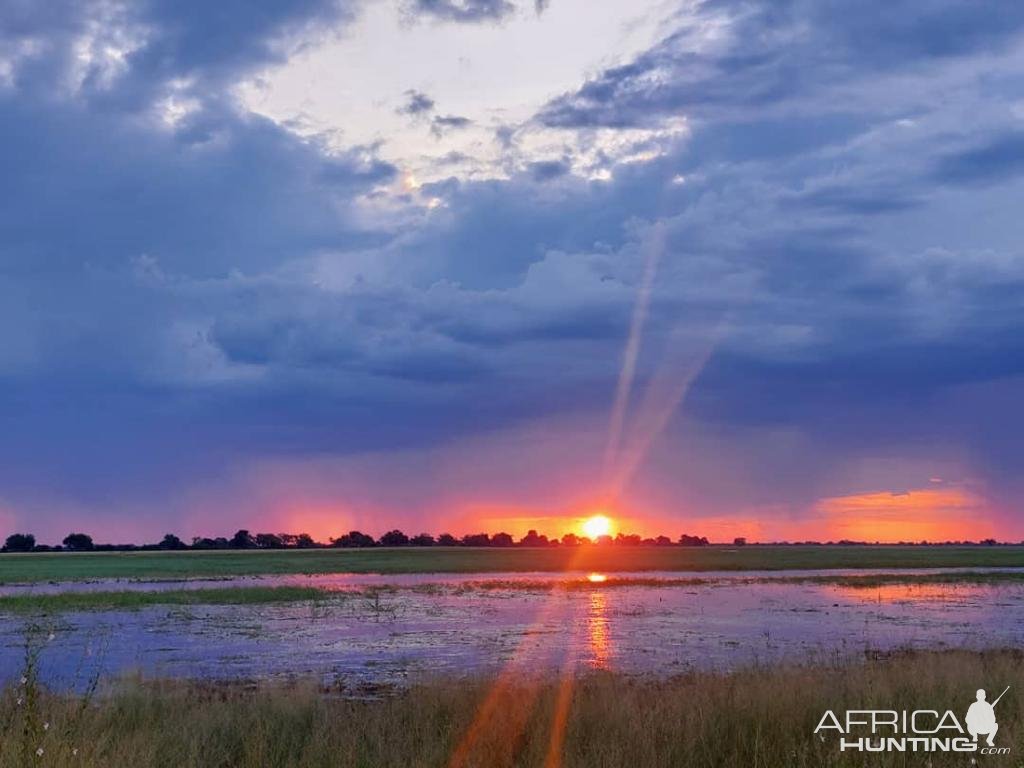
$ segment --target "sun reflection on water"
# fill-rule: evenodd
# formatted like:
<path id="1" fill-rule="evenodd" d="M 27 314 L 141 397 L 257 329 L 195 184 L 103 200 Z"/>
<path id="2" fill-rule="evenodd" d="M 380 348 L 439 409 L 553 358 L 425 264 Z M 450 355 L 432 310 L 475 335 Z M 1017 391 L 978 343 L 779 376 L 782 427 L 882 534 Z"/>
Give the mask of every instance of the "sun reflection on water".
<path id="1" fill-rule="evenodd" d="M 611 645 L 609 631 L 607 596 L 606 592 L 602 590 L 595 590 L 589 594 L 589 609 L 587 619 L 587 636 L 589 649 L 593 666 L 601 668 L 607 667 L 611 656 Z"/>

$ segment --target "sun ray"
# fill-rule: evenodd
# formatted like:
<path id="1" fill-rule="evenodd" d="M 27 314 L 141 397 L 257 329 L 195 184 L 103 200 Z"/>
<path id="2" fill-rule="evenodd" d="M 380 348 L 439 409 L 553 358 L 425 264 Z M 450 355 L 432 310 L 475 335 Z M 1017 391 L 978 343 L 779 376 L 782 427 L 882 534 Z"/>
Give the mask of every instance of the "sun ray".
<path id="1" fill-rule="evenodd" d="M 604 459 L 604 463 L 606 474 L 610 470 L 617 458 L 625 416 L 636 370 L 643 332 L 647 316 L 654 279 L 665 244 L 665 226 L 657 223 L 648 243 L 643 273 L 638 289 L 631 320 L 629 334 L 624 352 L 611 415 Z"/>

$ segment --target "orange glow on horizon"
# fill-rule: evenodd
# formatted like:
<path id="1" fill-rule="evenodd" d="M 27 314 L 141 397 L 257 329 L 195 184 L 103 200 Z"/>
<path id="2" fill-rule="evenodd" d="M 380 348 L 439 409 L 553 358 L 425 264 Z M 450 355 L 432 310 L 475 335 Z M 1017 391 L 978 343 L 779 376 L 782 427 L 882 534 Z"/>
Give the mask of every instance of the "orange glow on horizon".
<path id="1" fill-rule="evenodd" d="M 247 527 L 254 531 L 307 533 L 321 543 L 355 529 L 376 537 L 395 527 L 411 536 L 424 530 L 434 535 L 508 532 L 517 542 L 532 529 L 554 541 L 569 533 L 595 540 L 603 535 L 634 534 L 650 539 L 662 534 L 676 542 L 682 533 L 706 537 L 713 543 L 728 543 L 739 536 L 752 543 L 854 540 L 881 543 L 978 540 L 989 538 L 1008 540 L 1024 536 L 1020 527 L 1011 525 L 975 484 L 933 483 L 927 486 L 896 491 L 869 487 L 863 491 L 820 498 L 810 506 L 797 507 L 781 503 L 718 512 L 709 510 L 696 513 L 684 498 L 667 511 L 670 499 L 612 499 L 594 494 L 559 493 L 560 498 L 542 506 L 472 502 L 437 508 L 428 506 L 414 516 L 384 508 L 356 508 L 342 501 L 301 498 L 273 505 L 255 521 L 238 516 L 223 522 L 225 532 Z M 183 524 L 188 534 L 215 535 L 219 529 L 211 529 L 212 510 L 198 507 Z"/>
<path id="2" fill-rule="evenodd" d="M 986 514 L 985 500 L 966 489 L 952 487 L 915 489 L 902 492 L 875 492 L 822 499 L 817 506 L 818 511 L 825 514 L 825 536 L 835 540 L 876 541 L 890 543 L 902 541 L 923 541 L 976 540 L 995 536 L 995 527 Z"/>

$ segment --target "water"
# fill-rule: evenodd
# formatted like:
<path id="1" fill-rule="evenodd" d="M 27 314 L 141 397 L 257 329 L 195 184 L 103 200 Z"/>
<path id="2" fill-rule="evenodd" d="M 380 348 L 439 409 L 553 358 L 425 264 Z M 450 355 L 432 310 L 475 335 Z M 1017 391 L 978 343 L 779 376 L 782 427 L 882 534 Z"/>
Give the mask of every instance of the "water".
<path id="1" fill-rule="evenodd" d="M 586 574 L 360 575 L 288 576 L 188 582 L 187 587 L 301 584 L 338 590 L 334 598 L 320 602 L 237 606 L 152 607 L 140 610 L 66 613 L 57 619 L 41 661 L 42 679 L 56 687 L 81 688 L 93 675 L 110 676 L 136 671 L 152 676 L 233 679 L 315 677 L 343 690 L 356 691 L 371 686 L 401 684 L 424 675 L 492 672 L 511 664 L 537 670 L 561 668 L 565 664 L 662 677 L 691 669 L 725 669 L 745 664 L 844 658 L 901 648 L 993 647 L 1020 646 L 1024 640 L 1024 587 L 1021 583 L 893 585 L 864 589 L 835 585 L 750 580 L 765 575 L 772 578 L 810 575 L 775 571 L 770 574 L 652 574 L 610 574 L 608 578 L 643 580 L 631 587 L 586 580 Z M 0 619 L 0 679 L 7 681 L 20 673 L 26 619 L 4 615 Z M 181 582 L 95 582 L 3 588 L 4 593 L 66 589 L 181 589 Z M 372 595 L 366 588 L 384 585 L 390 588 Z"/>

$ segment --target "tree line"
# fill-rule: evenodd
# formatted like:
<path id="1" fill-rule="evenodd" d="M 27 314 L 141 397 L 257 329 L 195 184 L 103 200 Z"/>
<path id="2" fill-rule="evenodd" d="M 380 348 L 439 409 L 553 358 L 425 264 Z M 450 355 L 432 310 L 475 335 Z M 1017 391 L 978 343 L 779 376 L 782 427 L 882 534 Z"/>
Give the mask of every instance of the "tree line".
<path id="1" fill-rule="evenodd" d="M 398 529 L 391 530 L 377 538 L 356 530 L 325 542 L 315 541 L 309 534 L 253 533 L 241 528 L 232 537 L 194 537 L 189 544 L 174 534 L 167 533 L 160 542 L 150 544 L 97 544 L 88 533 L 72 533 L 65 537 L 60 545 L 39 544 L 33 534 L 16 533 L 8 536 L 0 552 L 166 551 L 170 550 L 295 549 L 397 547 L 543 547 L 597 545 L 666 547 L 670 546 L 701 547 L 710 545 L 708 537 L 683 534 L 674 540 L 664 535 L 653 537 L 619 533 L 615 536 L 601 536 L 594 540 L 572 533 L 550 538 L 532 529 L 517 541 L 506 532 L 466 534 L 460 537 L 445 532 L 435 537 L 427 532 L 410 536 Z M 880 543 L 842 539 L 838 541 L 769 542 L 781 546 L 863 546 Z M 991 538 L 978 541 L 911 542 L 902 540 L 893 545 L 949 546 L 978 545 L 994 546 L 1001 543 Z M 730 542 L 732 546 L 746 546 L 747 540 L 743 537 L 736 537 Z"/>
<path id="2" fill-rule="evenodd" d="M 71 533 L 55 546 L 39 544 L 33 534 L 14 533 L 7 537 L 1 552 L 46 552 L 200 550 L 257 549 L 292 549 L 339 548 L 460 546 L 469 547 L 533 547 L 597 545 L 640 546 L 706 546 L 710 543 L 706 537 L 684 534 L 675 540 L 663 535 L 652 538 L 643 538 L 639 535 L 618 533 L 615 537 L 603 536 L 595 540 L 571 533 L 555 539 L 531 530 L 517 541 L 506 532 L 466 534 L 458 538 L 447 532 L 437 536 L 427 533 L 408 535 L 396 528 L 376 538 L 355 529 L 326 543 L 316 541 L 308 534 L 254 533 L 242 528 L 231 537 L 194 537 L 189 544 L 174 534 L 168 533 L 157 543 L 140 545 L 130 544 L 98 544 L 86 533 Z M 745 540 L 735 539 L 734 544 L 746 544 Z"/>

